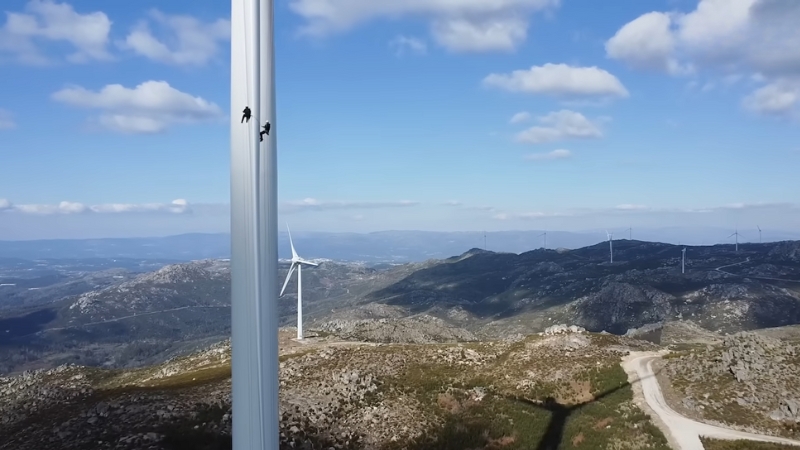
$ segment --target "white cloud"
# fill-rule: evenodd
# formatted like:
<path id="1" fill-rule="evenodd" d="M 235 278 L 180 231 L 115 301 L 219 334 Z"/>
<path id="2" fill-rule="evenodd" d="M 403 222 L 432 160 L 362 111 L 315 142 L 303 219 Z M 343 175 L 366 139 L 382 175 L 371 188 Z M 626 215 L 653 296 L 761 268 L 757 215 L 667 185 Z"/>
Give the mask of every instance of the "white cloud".
<path id="1" fill-rule="evenodd" d="M 629 204 L 620 204 L 614 208 L 618 210 L 631 211 L 645 210 L 649 209 L 646 205 Z"/>
<path id="2" fill-rule="evenodd" d="M 16 128 L 16 124 L 14 120 L 13 115 L 10 111 L 0 108 L 0 130 Z"/>
<path id="3" fill-rule="evenodd" d="M 346 210 L 391 208 L 417 206 L 419 202 L 405 200 L 401 201 L 375 202 L 330 201 L 322 201 L 312 198 L 307 198 L 299 201 L 292 201 L 286 202 L 281 205 L 281 211 L 286 213 L 308 211 Z"/>
<path id="4" fill-rule="evenodd" d="M 614 207 L 584 208 L 567 208 L 560 211 L 538 212 L 499 212 L 493 210 L 492 218 L 498 220 L 513 220 L 536 219 L 567 217 L 606 216 L 619 216 L 634 213 L 638 215 L 645 214 L 675 214 L 706 215 L 714 213 L 724 213 L 731 210 L 752 212 L 772 210 L 793 211 L 800 210 L 798 205 L 786 203 L 762 202 L 760 203 L 735 203 L 721 206 L 703 207 L 652 207 L 634 204 L 622 204 Z"/>
<path id="5" fill-rule="evenodd" d="M 50 63 L 51 59 L 44 54 L 39 47 L 40 41 L 67 42 L 76 50 L 67 56 L 67 60 L 74 63 L 83 63 L 93 60 L 109 61 L 113 58 L 107 50 L 108 38 L 112 22 L 103 12 L 94 12 L 82 14 L 75 11 L 71 5 L 47 0 L 31 0 L 25 7 L 26 13 L 7 12 L 7 21 L 0 30 L 0 53 L 12 53 L 17 61 L 24 64 L 43 65 Z"/>
<path id="6" fill-rule="evenodd" d="M 442 204 L 445 206 L 463 206 L 463 202 L 455 200 L 451 200 L 444 203 Z"/>
<path id="7" fill-rule="evenodd" d="M 680 64 L 674 56 L 676 43 L 676 39 L 671 29 L 672 18 L 668 13 L 651 12 L 641 16 L 624 26 L 611 38 L 606 42 L 605 46 L 608 56 L 614 59 L 623 60 L 633 67 L 647 69 L 659 69 L 675 74 L 682 74 L 691 72 L 690 68 Z"/>
<path id="8" fill-rule="evenodd" d="M 53 99 L 74 106 L 102 110 L 99 121 L 102 126 L 115 131 L 126 133 L 153 133 L 162 132 L 172 125 L 198 122 L 222 117 L 222 111 L 217 105 L 202 98 L 191 96 L 172 87 L 165 81 L 147 81 L 132 89 L 126 88 L 119 84 L 107 85 L 97 93 L 81 87 L 66 88 L 53 94 Z"/>
<path id="9" fill-rule="evenodd" d="M 528 17 L 533 13 L 560 5 L 560 0 L 471 0 L 463 1 L 441 0 L 291 0 L 290 8 L 308 21 L 301 31 L 302 35 L 323 36 L 348 30 L 360 23 L 379 18 L 419 17 L 429 22 L 434 39 L 441 45 L 451 51 L 464 52 L 510 51 L 516 48 L 527 37 Z"/>
<path id="10" fill-rule="evenodd" d="M 408 52 L 419 55 L 423 55 L 427 53 L 427 44 L 422 40 L 417 38 L 400 35 L 397 36 L 389 42 L 390 47 L 394 48 L 397 56 L 402 56 Z"/>
<path id="11" fill-rule="evenodd" d="M 177 199 L 169 203 L 125 204 L 109 204 L 87 205 L 75 202 L 63 201 L 57 204 L 26 204 L 14 205 L 9 201 L 4 199 L 0 199 L 0 211 L 11 211 L 29 214 L 43 214 L 47 215 L 58 214 L 106 213 L 141 213 L 154 212 L 181 214 L 191 212 L 190 204 L 185 199 Z"/>
<path id="12" fill-rule="evenodd" d="M 547 126 L 534 126 L 517 134 L 516 141 L 522 143 L 538 144 L 547 143 L 573 138 L 584 139 L 599 138 L 603 135 L 602 131 L 597 124 L 592 122 L 580 113 L 569 110 L 561 110 L 536 118 L 540 123 Z"/>
<path id="13" fill-rule="evenodd" d="M 508 74 L 491 74 L 484 78 L 483 82 L 485 86 L 501 88 L 508 91 L 538 94 L 547 94 L 559 97 L 628 97 L 629 93 L 619 80 L 615 76 L 604 70 L 594 66 L 590 67 L 578 67 L 565 64 L 556 64 L 548 63 L 542 66 L 534 66 L 526 70 L 516 70 Z"/>
<path id="14" fill-rule="evenodd" d="M 769 114 L 787 113 L 796 102 L 793 98 L 795 88 L 790 86 L 800 78 L 800 4 L 797 0 L 700 0 L 695 10 L 688 13 L 648 13 L 623 26 L 606 44 L 607 56 L 627 62 L 630 66 L 662 69 L 672 73 L 680 73 L 682 68 L 710 69 L 721 74 L 724 83 L 733 84 L 746 72 L 753 81 L 771 83 L 752 93 L 744 102 L 744 106 L 754 111 Z"/>
<path id="15" fill-rule="evenodd" d="M 572 157 L 572 153 L 568 150 L 564 149 L 558 149 L 550 152 L 544 153 L 539 153 L 526 155 L 525 159 L 533 161 L 549 161 L 563 159 L 567 159 Z"/>
<path id="16" fill-rule="evenodd" d="M 512 124 L 516 124 L 528 121 L 532 118 L 532 115 L 528 112 L 520 112 L 512 116 L 509 122 Z"/>
<path id="17" fill-rule="evenodd" d="M 226 19 L 220 19 L 207 23 L 190 16 L 180 15 L 167 15 L 157 10 L 151 10 L 148 14 L 152 20 L 163 31 L 161 40 L 153 34 L 147 21 L 142 21 L 138 23 L 124 41 L 117 44 L 122 48 L 130 50 L 140 55 L 159 62 L 176 65 L 203 65 L 217 55 L 220 49 L 220 43 L 230 40 L 230 21 Z"/>
<path id="18" fill-rule="evenodd" d="M 769 84 L 758 89 L 743 99 L 743 106 L 749 110 L 758 113 L 770 115 L 786 115 L 796 112 L 796 107 L 800 102 L 800 82 L 794 82 L 784 79 Z"/>
<path id="19" fill-rule="evenodd" d="M 564 217 L 570 217 L 572 214 L 564 212 L 542 212 L 538 211 L 536 212 L 512 213 L 503 213 L 495 214 L 491 217 L 496 220 L 527 220 L 551 218 Z"/>
<path id="20" fill-rule="evenodd" d="M 524 19 L 507 17 L 500 17 L 481 20 L 457 18 L 451 18 L 434 21 L 432 29 L 433 35 L 437 42 L 451 51 L 462 52 L 512 51 L 526 39 L 528 22 Z"/>

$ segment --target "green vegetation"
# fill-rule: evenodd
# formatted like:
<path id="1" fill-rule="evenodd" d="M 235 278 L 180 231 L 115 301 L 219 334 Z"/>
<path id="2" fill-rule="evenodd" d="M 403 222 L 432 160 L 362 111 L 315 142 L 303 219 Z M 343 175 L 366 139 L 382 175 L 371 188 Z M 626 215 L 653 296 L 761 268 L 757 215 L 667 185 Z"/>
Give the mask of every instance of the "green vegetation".
<path id="1" fill-rule="evenodd" d="M 414 395 L 429 413 L 439 417 L 439 425 L 432 427 L 411 443 L 391 443 L 385 450 L 408 448 L 419 450 L 458 450 L 469 448 L 535 449 L 544 441 L 561 441 L 560 449 L 648 448 L 653 449 L 669 449 L 666 438 L 632 402 L 632 391 L 627 381 L 627 376 L 619 365 L 588 369 L 572 379 L 558 382 L 536 382 L 527 393 L 516 392 L 501 383 L 498 369 L 502 369 L 502 364 L 493 367 L 465 369 L 453 366 L 434 364 L 418 364 L 411 367 L 402 375 L 387 383 L 383 388 Z M 550 396 L 560 399 L 579 398 L 576 402 L 564 402 L 548 408 L 538 403 Z M 475 387 L 481 387 L 486 394 L 481 399 L 475 398 Z M 559 408 L 567 414 L 550 412 Z M 522 393 L 524 399 L 515 398 Z M 516 343 L 512 348 L 521 349 Z"/>

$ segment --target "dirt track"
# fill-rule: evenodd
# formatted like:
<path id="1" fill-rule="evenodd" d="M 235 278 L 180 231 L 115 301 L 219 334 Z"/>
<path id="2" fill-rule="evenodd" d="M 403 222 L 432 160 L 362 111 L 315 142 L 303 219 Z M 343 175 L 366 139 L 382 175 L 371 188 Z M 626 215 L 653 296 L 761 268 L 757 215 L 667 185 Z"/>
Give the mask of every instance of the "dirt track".
<path id="1" fill-rule="evenodd" d="M 704 450 L 700 436 L 717 439 L 732 440 L 748 440 L 800 446 L 800 441 L 783 438 L 752 433 L 729 429 L 692 420 L 674 411 L 666 402 L 652 368 L 652 361 L 661 357 L 663 353 L 651 352 L 633 352 L 623 359 L 622 366 L 628 375 L 629 380 L 634 387 L 634 399 L 652 416 L 655 423 L 667 437 L 672 447 L 681 450 Z"/>

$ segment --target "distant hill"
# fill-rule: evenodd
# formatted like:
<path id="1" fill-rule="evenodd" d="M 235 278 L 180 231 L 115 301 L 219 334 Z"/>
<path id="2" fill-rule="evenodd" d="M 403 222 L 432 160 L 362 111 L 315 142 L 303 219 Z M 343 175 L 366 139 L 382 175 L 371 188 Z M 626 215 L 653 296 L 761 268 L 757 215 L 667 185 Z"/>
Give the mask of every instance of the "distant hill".
<path id="1" fill-rule="evenodd" d="M 719 334 L 800 323 L 800 241 L 740 245 L 737 253 L 732 245 L 687 247 L 686 274 L 680 273 L 681 246 L 624 239 L 614 241 L 614 263 L 610 263 L 607 242 L 573 250 L 534 250 L 519 254 L 494 252 L 473 248 L 455 257 L 376 267 L 367 264 L 325 261 L 319 267 L 303 270 L 304 310 L 309 328 L 337 328 L 368 327 L 363 321 L 430 315 L 479 337 L 527 334 L 561 323 L 580 325 L 591 331 L 606 331 L 618 334 L 649 324 L 685 320 Z M 75 360 L 83 364 L 127 367 L 162 361 L 165 357 L 201 347 L 230 334 L 230 277 L 228 260 L 204 260 L 166 266 L 156 271 L 137 275 L 128 272 L 118 282 L 103 274 L 98 288 L 78 293 L 65 287 L 60 301 L 0 313 L 0 373 L 26 367 L 44 367 Z M 296 320 L 296 285 L 294 280 L 278 303 L 281 326 L 292 326 Z M 279 282 L 283 280 L 289 264 L 280 265 Z M 57 297 L 56 285 L 49 296 Z"/>
<path id="2" fill-rule="evenodd" d="M 422 261 L 433 258 L 442 259 L 463 253 L 472 248 L 483 248 L 490 251 L 520 253 L 543 247 L 545 243 L 542 230 L 487 232 L 485 241 L 483 232 L 386 231 L 365 233 L 294 232 L 294 242 L 301 255 L 307 258 L 324 258 L 340 261 L 360 261 L 373 263 Z M 47 259 L 118 258 L 184 261 L 230 257 L 230 234 L 185 234 L 166 237 L 136 238 L 11 241 L 0 241 L 0 258 Z M 639 240 L 702 245 L 710 245 L 733 242 L 725 239 L 732 231 L 715 228 L 660 228 L 635 230 L 632 236 Z M 593 245 L 606 239 L 604 230 L 590 232 L 569 232 L 547 231 L 546 247 L 552 249 L 561 247 L 571 249 Z M 800 239 L 800 233 L 764 230 L 765 242 Z M 279 256 L 286 259 L 291 257 L 287 233 L 279 232 Z M 616 238 L 628 237 L 626 233 L 617 233 Z"/>

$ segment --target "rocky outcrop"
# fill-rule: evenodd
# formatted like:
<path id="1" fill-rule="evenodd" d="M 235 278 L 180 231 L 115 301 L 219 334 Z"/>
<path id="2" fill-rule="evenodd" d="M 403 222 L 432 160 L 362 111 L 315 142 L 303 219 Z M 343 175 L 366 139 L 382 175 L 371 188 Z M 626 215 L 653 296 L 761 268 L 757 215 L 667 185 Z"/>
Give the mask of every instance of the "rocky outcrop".
<path id="1" fill-rule="evenodd" d="M 637 327 L 650 323 L 659 322 L 674 314 L 672 306 L 675 298 L 670 295 L 652 288 L 625 283 L 609 282 L 598 292 L 579 299 L 569 306 L 567 310 L 574 315 L 574 321 L 592 331 L 606 330 L 615 333 L 621 334 L 630 328 Z"/>
<path id="2" fill-rule="evenodd" d="M 780 421 L 800 422 L 798 411 L 800 398 L 800 354 L 794 346 L 786 342 L 750 332 L 743 332 L 725 337 L 720 345 L 709 345 L 703 350 L 693 351 L 667 360 L 666 373 L 672 379 L 681 380 L 685 396 L 683 403 L 688 409 L 699 411 L 706 409 L 725 411 L 732 403 L 764 418 Z"/>
<path id="3" fill-rule="evenodd" d="M 566 324 L 557 324 L 559 325 L 554 325 L 547 328 L 541 334 L 549 336 L 550 335 L 555 335 L 573 333 L 584 333 L 586 330 L 582 327 L 574 325 L 567 326 Z"/>
<path id="4" fill-rule="evenodd" d="M 337 335 L 343 339 L 370 342 L 393 343 L 414 343 L 418 344 L 469 341 L 477 340 L 476 336 L 467 330 L 451 326 L 441 319 L 426 315 L 397 319 L 357 320 L 339 320 L 326 322 L 319 326 L 319 330 Z"/>

